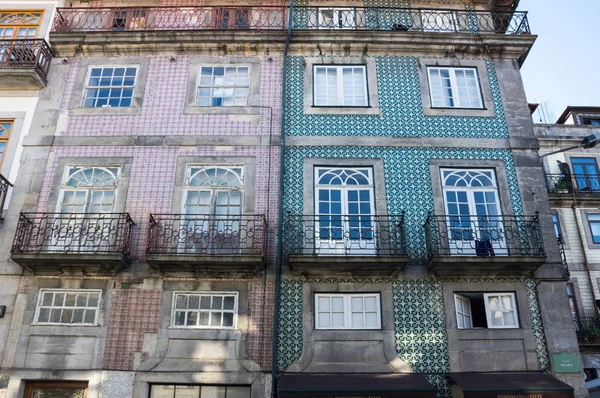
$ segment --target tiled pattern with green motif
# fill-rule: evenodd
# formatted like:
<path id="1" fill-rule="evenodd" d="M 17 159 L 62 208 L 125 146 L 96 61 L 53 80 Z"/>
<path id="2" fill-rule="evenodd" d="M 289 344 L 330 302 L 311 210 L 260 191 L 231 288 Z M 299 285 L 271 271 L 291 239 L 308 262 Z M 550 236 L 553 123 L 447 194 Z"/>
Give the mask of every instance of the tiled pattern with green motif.
<path id="1" fill-rule="evenodd" d="M 466 280 L 401 280 L 387 281 L 392 283 L 392 294 L 394 313 L 395 347 L 399 357 L 410 364 L 416 373 L 431 373 L 426 378 L 438 389 L 437 398 L 451 398 L 450 382 L 446 376 L 450 371 L 442 287 L 443 283 L 459 282 L 476 283 L 487 283 L 524 282 L 526 288 L 533 332 L 536 343 L 536 351 L 540 370 L 549 370 L 549 357 L 543 332 L 540 313 L 534 280 L 506 279 L 470 279 Z M 302 282 L 297 280 L 283 280 L 281 292 L 280 332 L 278 338 L 279 353 L 278 362 L 278 371 L 284 371 L 292 364 L 301 358 L 303 346 L 303 332 L 302 321 L 303 313 Z M 319 280 L 309 279 L 305 283 L 379 283 L 383 280 L 345 280 L 327 279 Z"/>
<path id="2" fill-rule="evenodd" d="M 387 206 L 387 214 L 398 214 L 405 210 L 405 221 L 407 237 L 407 251 L 412 264 L 423 264 L 425 260 L 425 247 L 423 225 L 429 212 L 433 210 L 433 202 L 429 163 L 429 159 L 465 159 L 465 164 L 472 159 L 494 159 L 504 161 L 513 210 L 516 215 L 522 214 L 522 207 L 513 160 L 510 150 L 497 149 L 407 148 L 374 147 L 290 147 L 286 148 L 283 205 L 284 211 L 293 214 L 303 214 L 303 160 L 310 157 L 356 159 L 383 159 Z"/>
<path id="3" fill-rule="evenodd" d="M 382 115 L 305 115 L 303 110 L 304 58 L 300 56 L 288 57 L 286 109 L 285 129 L 286 135 L 295 136 L 363 136 L 418 137 L 497 138 L 508 138 L 508 133 L 495 69 L 492 60 L 486 60 L 486 67 L 495 109 L 495 117 L 424 116 L 423 112 L 419 79 L 416 57 L 405 57 L 393 56 L 375 57 L 376 61 L 379 102 Z"/>

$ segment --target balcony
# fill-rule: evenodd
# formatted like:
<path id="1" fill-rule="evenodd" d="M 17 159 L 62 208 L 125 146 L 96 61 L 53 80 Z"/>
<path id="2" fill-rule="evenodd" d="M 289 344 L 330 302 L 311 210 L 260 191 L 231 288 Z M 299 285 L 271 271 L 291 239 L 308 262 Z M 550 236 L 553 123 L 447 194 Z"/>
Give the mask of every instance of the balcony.
<path id="1" fill-rule="evenodd" d="M 45 87 L 47 83 L 47 76 L 51 60 L 53 56 L 52 51 L 44 39 L 18 39 L 16 40 L 0 40 L 0 86 L 10 90 L 33 89 L 37 89 Z"/>
<path id="2" fill-rule="evenodd" d="M 600 352 L 600 318 L 580 318 L 574 321 L 576 330 L 576 333 L 580 347 L 580 351 L 583 353 L 588 352 Z"/>
<path id="3" fill-rule="evenodd" d="M 428 268 L 440 277 L 481 277 L 530 276 L 532 272 L 545 263 L 546 257 L 544 249 L 538 215 L 532 216 L 483 216 L 429 215 L 424 226 L 428 256 Z"/>
<path id="4" fill-rule="evenodd" d="M 149 265 L 165 274 L 177 274 L 186 273 L 198 276 L 227 277 L 248 277 L 263 269 L 267 238 L 267 223 L 264 215 L 243 215 L 237 216 L 166 214 L 152 214 L 150 218 L 146 258 Z"/>
<path id="5" fill-rule="evenodd" d="M 296 273 L 311 277 L 351 276 L 356 277 L 388 277 L 396 275 L 406 264 L 408 260 L 406 252 L 406 238 L 404 226 L 404 214 L 398 215 L 288 215 L 285 223 L 284 236 L 288 265 Z"/>
<path id="6" fill-rule="evenodd" d="M 12 185 L 5 177 L 0 174 L 0 225 L 4 220 L 3 215 L 2 215 L 5 203 L 9 188 L 13 186 Z"/>
<path id="7" fill-rule="evenodd" d="M 375 7 L 295 7 L 292 24 L 294 30 L 354 30 L 377 31 L 418 32 L 428 32 L 478 34 L 484 33 L 499 34 L 529 34 L 530 30 L 526 12 L 497 12 L 468 10 L 433 9 Z"/>
<path id="8" fill-rule="evenodd" d="M 579 200 L 600 200 L 600 176 L 594 175 L 584 175 L 572 174 L 568 175 L 562 174 L 547 174 L 546 179 L 548 192 L 551 199 L 571 199 L 576 198 Z"/>
<path id="9" fill-rule="evenodd" d="M 134 223 L 128 213 L 85 213 L 81 214 L 71 213 L 21 213 L 11 251 L 11 259 L 36 275 L 53 275 L 68 274 L 73 272 L 88 275 L 113 275 L 130 265 L 131 234 Z"/>
<path id="10" fill-rule="evenodd" d="M 53 26 L 52 32 L 124 32 L 147 31 L 180 31 L 203 30 L 280 30 L 287 29 L 287 7 L 263 7 L 217 6 L 203 7 L 135 7 L 103 8 L 58 8 Z"/>

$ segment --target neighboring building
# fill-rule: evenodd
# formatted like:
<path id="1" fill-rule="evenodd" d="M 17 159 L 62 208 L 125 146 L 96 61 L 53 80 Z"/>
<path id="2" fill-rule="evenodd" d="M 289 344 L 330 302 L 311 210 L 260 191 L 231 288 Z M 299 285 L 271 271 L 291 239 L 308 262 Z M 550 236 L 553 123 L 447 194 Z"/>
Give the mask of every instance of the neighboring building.
<path id="1" fill-rule="evenodd" d="M 7 397 L 169 397 L 270 397 L 274 259 L 278 209 L 280 112 L 282 79 L 281 60 L 286 33 L 284 8 L 267 5 L 180 6 L 177 1 L 71 1 L 68 8 L 57 8 L 49 39 L 54 55 L 24 148 L 12 202 L 3 227 L 3 279 L 13 281 L 10 292 L 17 297 L 3 302 L 8 308 L 2 321 L 2 387 Z"/>
<path id="2" fill-rule="evenodd" d="M 564 260 L 568 266 L 570 277 L 566 288 L 573 321 L 576 326 L 582 361 L 589 387 L 598 384 L 598 373 L 600 369 L 600 340 L 599 303 L 600 293 L 598 282 L 600 275 L 600 195 L 600 150 L 596 147 L 591 149 L 573 148 L 581 143 L 586 137 L 600 133 L 600 126 L 596 126 L 600 120 L 600 107 L 578 107 L 568 106 L 554 125 L 535 125 L 535 133 L 540 143 L 540 154 L 548 154 L 543 160 L 555 231 Z M 562 151 L 554 154 L 548 153 Z"/>
<path id="3" fill-rule="evenodd" d="M 517 1 L 416 1 L 366 2 L 350 7 L 343 3 L 295 2 L 290 54 L 286 59 L 285 142 L 283 186 L 284 246 L 278 331 L 279 398 L 310 396 L 326 391 L 331 396 L 390 396 L 449 397 L 520 396 L 587 396 L 580 367 L 574 326 L 567 303 L 565 284 L 567 275 L 556 244 L 542 170 L 519 69 L 534 41 L 524 13 L 514 11 Z M 576 388 L 574 392 L 542 372 L 548 372 Z"/>

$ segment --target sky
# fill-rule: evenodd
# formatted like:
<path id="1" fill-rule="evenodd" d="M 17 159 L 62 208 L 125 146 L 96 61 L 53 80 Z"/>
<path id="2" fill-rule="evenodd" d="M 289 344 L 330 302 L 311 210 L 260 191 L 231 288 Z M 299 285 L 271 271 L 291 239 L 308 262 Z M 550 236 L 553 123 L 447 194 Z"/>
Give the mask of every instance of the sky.
<path id="1" fill-rule="evenodd" d="M 567 106 L 600 106 L 600 0 L 520 0 L 518 10 L 527 12 L 532 33 L 539 35 L 521 70 L 528 101 L 540 103 L 545 101 L 550 118 L 547 122 L 554 123 Z M 539 122 L 539 116 L 534 115 L 534 121 Z"/>

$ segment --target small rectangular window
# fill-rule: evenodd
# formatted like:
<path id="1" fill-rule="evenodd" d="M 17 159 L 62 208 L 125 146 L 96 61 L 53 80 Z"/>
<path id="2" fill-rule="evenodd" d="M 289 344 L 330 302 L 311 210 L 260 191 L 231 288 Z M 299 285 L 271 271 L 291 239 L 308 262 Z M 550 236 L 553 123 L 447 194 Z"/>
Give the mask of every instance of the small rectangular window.
<path id="1" fill-rule="evenodd" d="M 133 66 L 120 66 L 116 67 L 90 67 L 86 83 L 83 107 L 130 107 L 132 104 L 133 93 L 136 81 L 137 71 L 138 68 Z"/>
<path id="2" fill-rule="evenodd" d="M 247 386 L 232 386 L 220 385 L 216 386 L 204 385 L 181 385 L 152 385 L 150 398 L 236 398 L 251 398 L 251 389 Z"/>
<path id="3" fill-rule="evenodd" d="M 552 217 L 555 235 L 557 239 L 560 239 L 562 237 L 562 233 L 561 229 L 560 222 L 558 214 L 552 214 Z"/>
<path id="4" fill-rule="evenodd" d="M 14 121 L 12 120 L 0 120 L 0 167 L 2 164 L 4 159 L 4 155 L 7 147 Z"/>
<path id="5" fill-rule="evenodd" d="M 208 292 L 198 293 L 175 292 L 173 301 L 172 320 L 171 325 L 174 327 L 197 328 L 219 328 L 232 329 L 236 327 L 237 317 L 237 300 L 238 296 L 237 292 L 217 293 Z"/>
<path id="6" fill-rule="evenodd" d="M 46 290 L 42 289 L 39 296 L 34 323 L 43 324 L 91 325 L 96 325 L 98 321 L 99 308 L 101 296 L 101 290 Z"/>
<path id="7" fill-rule="evenodd" d="M 356 25 L 355 14 L 354 9 L 350 8 L 318 8 L 318 23 L 320 29 L 354 29 Z"/>
<path id="8" fill-rule="evenodd" d="M 202 66 L 197 80 L 196 106 L 214 107 L 247 106 L 250 89 L 250 66 L 226 65 L 219 65 L 217 66 Z"/>
<path id="9" fill-rule="evenodd" d="M 476 68 L 433 67 L 427 67 L 431 100 L 431 107 L 448 108 L 468 108 L 472 109 L 483 108 L 483 103 L 477 70 Z"/>
<path id="10" fill-rule="evenodd" d="M 587 214 L 587 219 L 589 224 L 592 237 L 594 243 L 600 243 L 600 214 Z"/>
<path id="11" fill-rule="evenodd" d="M 462 293 L 454 295 L 455 303 L 455 310 L 458 329 L 487 328 L 518 328 L 519 324 L 514 293 Z"/>
<path id="12" fill-rule="evenodd" d="M 366 69 L 365 65 L 314 65 L 313 76 L 313 100 L 314 106 L 366 107 L 369 106 L 368 99 L 368 95 Z"/>
<path id="13" fill-rule="evenodd" d="M 315 294 L 315 321 L 316 329 L 381 329 L 381 321 L 380 298 L 380 294 Z"/>

